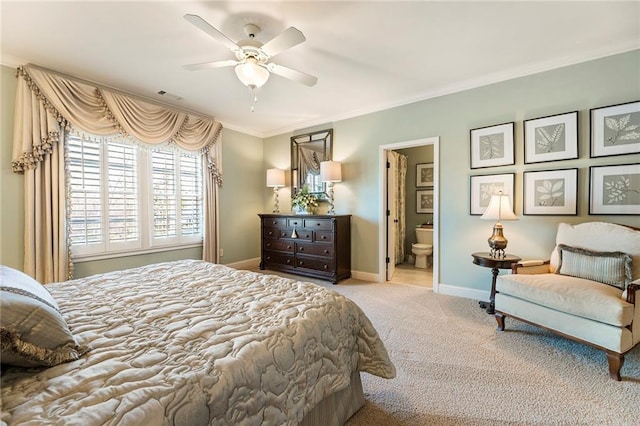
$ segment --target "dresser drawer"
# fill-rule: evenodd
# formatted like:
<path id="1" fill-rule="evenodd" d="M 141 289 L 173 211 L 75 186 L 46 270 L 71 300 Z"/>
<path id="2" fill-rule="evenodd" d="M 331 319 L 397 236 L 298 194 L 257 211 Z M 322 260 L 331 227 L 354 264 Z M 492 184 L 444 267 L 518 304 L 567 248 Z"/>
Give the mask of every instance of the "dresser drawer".
<path id="1" fill-rule="evenodd" d="M 313 233 L 314 232 L 305 229 L 295 229 L 296 233 L 297 237 L 295 237 L 299 240 L 310 241 L 312 241 Z M 293 233 L 293 229 L 289 234 L 289 238 L 290 238 L 292 233 Z"/>
<path id="2" fill-rule="evenodd" d="M 287 218 L 285 217 L 272 217 L 268 218 L 265 218 L 264 221 L 263 225 L 266 227 L 273 227 L 278 228 L 278 227 L 282 228 L 287 226 Z"/>
<path id="3" fill-rule="evenodd" d="M 307 243 L 302 242 L 298 242 L 296 245 L 296 253 L 301 254 L 314 255 L 332 258 L 334 255 L 334 250 L 333 246 L 329 244 Z"/>
<path id="4" fill-rule="evenodd" d="M 296 255 L 296 268 L 303 268 L 326 272 L 331 272 L 333 269 L 333 262 L 328 258 L 324 259 L 315 257 L 307 257 L 300 255 Z"/>
<path id="5" fill-rule="evenodd" d="M 321 230 L 332 230 L 333 228 L 332 219 L 304 219 L 304 226 L 306 229 Z"/>
<path id="6" fill-rule="evenodd" d="M 303 227 L 304 225 L 304 221 L 302 218 L 296 217 L 292 217 L 294 218 L 288 218 L 287 221 L 287 226 L 290 228 L 295 228 L 299 229 Z"/>
<path id="7" fill-rule="evenodd" d="M 273 227 L 264 227 L 263 232 L 263 238 L 266 239 L 278 239 L 280 236 L 281 230 L 277 228 Z"/>
<path id="8" fill-rule="evenodd" d="M 264 250 L 271 250 L 287 252 L 292 253 L 294 252 L 294 243 L 288 240 L 264 240 Z"/>
<path id="9" fill-rule="evenodd" d="M 333 235 L 334 235 L 333 231 L 314 231 L 314 237 L 313 241 L 320 242 L 324 242 L 328 243 L 333 242 Z"/>
<path id="10" fill-rule="evenodd" d="M 264 251 L 264 262 L 266 266 L 273 265 L 289 265 L 294 266 L 294 258 L 293 254 L 287 254 L 269 251 Z"/>

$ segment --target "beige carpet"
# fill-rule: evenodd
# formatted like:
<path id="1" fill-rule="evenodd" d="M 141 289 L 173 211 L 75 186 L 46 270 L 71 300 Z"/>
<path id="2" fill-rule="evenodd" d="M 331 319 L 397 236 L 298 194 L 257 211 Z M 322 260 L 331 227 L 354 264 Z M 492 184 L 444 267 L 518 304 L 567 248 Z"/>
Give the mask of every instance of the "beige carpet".
<path id="1" fill-rule="evenodd" d="M 430 289 L 394 284 L 373 284 L 351 279 L 334 286 L 321 280 L 315 282 L 344 294 L 358 304 L 372 321 L 382 338 L 397 369 L 397 377 L 391 380 L 381 379 L 366 373 L 361 375 L 367 403 L 347 424 L 351 426 L 398 425 L 536 425 L 540 424 L 585 425 L 640 425 L 640 346 L 628 353 L 622 370 L 623 382 L 616 382 L 609 378 L 606 357 L 604 353 L 508 318 L 505 332 L 497 332 L 495 319 L 479 308 L 476 301 L 431 293 Z"/>

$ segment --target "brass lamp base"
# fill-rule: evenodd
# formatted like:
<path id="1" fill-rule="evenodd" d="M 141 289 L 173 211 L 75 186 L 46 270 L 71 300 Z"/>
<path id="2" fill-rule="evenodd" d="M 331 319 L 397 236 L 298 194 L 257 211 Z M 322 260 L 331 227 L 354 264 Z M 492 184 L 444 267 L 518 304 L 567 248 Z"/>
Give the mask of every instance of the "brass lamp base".
<path id="1" fill-rule="evenodd" d="M 503 227 L 500 223 L 496 223 L 493 228 L 493 234 L 488 240 L 489 247 L 491 248 L 490 255 L 494 258 L 506 258 L 505 248 L 507 247 L 508 240 L 504 237 L 503 232 Z"/>

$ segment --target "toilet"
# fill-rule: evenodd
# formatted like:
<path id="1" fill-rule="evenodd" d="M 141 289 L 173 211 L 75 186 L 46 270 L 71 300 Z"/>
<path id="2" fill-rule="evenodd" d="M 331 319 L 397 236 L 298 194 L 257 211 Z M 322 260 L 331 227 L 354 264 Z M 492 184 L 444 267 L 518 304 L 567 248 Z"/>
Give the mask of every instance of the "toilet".
<path id="1" fill-rule="evenodd" d="M 433 228 L 426 228 L 418 227 L 415 229 L 416 235 L 417 243 L 412 244 L 412 252 L 415 257 L 415 268 L 429 268 L 428 257 L 433 253 Z"/>

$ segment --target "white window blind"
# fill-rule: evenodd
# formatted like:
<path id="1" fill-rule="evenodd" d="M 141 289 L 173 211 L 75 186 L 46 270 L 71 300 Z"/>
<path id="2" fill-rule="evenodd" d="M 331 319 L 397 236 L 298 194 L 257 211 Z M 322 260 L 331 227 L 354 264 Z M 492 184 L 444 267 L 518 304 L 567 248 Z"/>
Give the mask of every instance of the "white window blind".
<path id="1" fill-rule="evenodd" d="M 69 174 L 70 202 L 72 208 L 70 214 L 70 237 L 74 244 L 83 245 L 93 245 L 102 243 L 102 231 L 101 200 L 102 196 L 101 177 L 100 144 L 92 141 L 82 141 L 76 138 L 68 138 L 67 145 L 67 158 Z"/>
<path id="2" fill-rule="evenodd" d="M 109 226 L 108 241 L 113 242 L 125 242 L 138 241 L 140 236 L 139 229 L 138 187 L 137 182 L 137 158 L 136 147 L 132 145 L 110 144 L 108 148 L 108 173 L 109 191 L 108 196 Z"/>
<path id="3" fill-rule="evenodd" d="M 190 156 L 182 154 L 181 157 L 180 167 L 181 189 L 181 204 L 180 208 L 181 218 L 181 231 L 183 236 L 200 237 L 203 233 L 203 184 L 201 159 L 196 156 Z"/>
<path id="4" fill-rule="evenodd" d="M 163 239 L 176 237 L 177 233 L 177 210 L 176 212 L 177 189 L 175 172 L 176 168 L 175 152 L 171 151 L 152 151 L 153 201 L 153 237 Z"/>
<path id="5" fill-rule="evenodd" d="M 132 251 L 150 251 L 188 244 L 201 243 L 203 232 L 203 206 L 201 158 L 198 154 L 183 152 L 177 149 L 145 150 L 134 144 L 113 142 L 107 143 L 85 140 L 77 136 L 67 135 L 67 159 L 69 174 L 70 233 L 72 253 L 77 257 L 90 256 L 111 256 L 121 253 L 126 254 Z"/>

